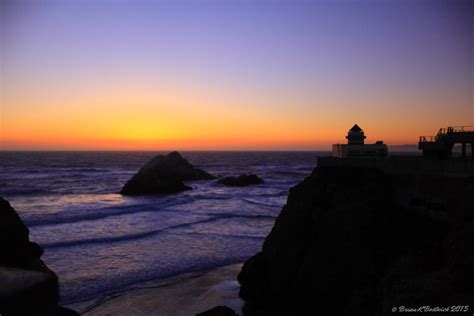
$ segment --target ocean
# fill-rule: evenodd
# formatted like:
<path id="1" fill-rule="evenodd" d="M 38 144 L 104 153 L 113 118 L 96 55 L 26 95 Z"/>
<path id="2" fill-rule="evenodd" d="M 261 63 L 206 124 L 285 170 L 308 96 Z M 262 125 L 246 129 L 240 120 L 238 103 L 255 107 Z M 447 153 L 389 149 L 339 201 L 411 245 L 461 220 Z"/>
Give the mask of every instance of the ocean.
<path id="1" fill-rule="evenodd" d="M 260 250 L 263 242 L 286 200 L 289 189 L 310 174 L 316 164 L 317 156 L 328 154 L 315 152 L 182 152 L 181 154 L 194 165 L 218 177 L 252 172 L 264 179 L 265 184 L 246 187 L 226 187 L 211 181 L 186 181 L 192 190 L 173 195 L 157 196 L 123 197 L 117 193 L 135 172 L 159 152 L 0 152 L 0 195 L 10 201 L 30 230 L 30 239 L 40 244 L 45 251 L 42 258 L 49 267 L 58 274 L 60 281 L 61 303 L 66 305 L 91 299 L 109 296 L 135 284 L 245 261 Z"/>

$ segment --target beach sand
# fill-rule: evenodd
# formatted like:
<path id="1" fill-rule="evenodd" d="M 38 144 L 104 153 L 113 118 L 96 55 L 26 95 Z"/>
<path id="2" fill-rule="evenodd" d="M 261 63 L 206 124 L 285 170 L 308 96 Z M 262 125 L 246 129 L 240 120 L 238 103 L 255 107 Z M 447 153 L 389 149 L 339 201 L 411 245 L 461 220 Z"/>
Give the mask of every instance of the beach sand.
<path id="1" fill-rule="evenodd" d="M 238 296 L 239 286 L 237 276 L 243 264 L 234 264 L 210 270 L 186 274 L 159 281 L 141 284 L 107 297 L 68 305 L 85 316 L 102 315 L 130 315 L 187 316 L 208 310 L 217 305 L 225 305 L 230 307 L 240 314 L 244 302 Z"/>

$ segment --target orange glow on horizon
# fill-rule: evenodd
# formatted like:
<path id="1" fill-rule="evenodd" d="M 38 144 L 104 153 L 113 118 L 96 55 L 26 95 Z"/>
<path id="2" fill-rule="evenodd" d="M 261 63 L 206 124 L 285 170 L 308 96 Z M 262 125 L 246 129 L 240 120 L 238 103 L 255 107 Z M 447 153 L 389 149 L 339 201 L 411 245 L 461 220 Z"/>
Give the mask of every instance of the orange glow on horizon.
<path id="1" fill-rule="evenodd" d="M 58 134 L 54 128 L 43 128 L 39 130 L 23 130 L 12 133 L 5 137 L 0 137 L 0 149 L 5 150 L 149 150 L 153 151 L 170 150 L 331 150 L 331 145 L 337 143 L 345 143 L 347 130 L 352 126 L 347 124 L 341 129 L 331 128 L 320 130 L 301 127 L 288 130 L 268 128 L 242 130 L 234 130 L 230 127 L 216 127 L 216 133 L 213 127 L 204 125 L 198 130 L 199 126 L 192 126 L 182 130 L 174 128 L 172 124 L 161 130 L 150 126 L 136 127 L 141 124 L 138 121 L 137 125 L 132 124 L 115 126 L 103 126 L 95 129 L 91 127 L 90 131 L 70 129 Z M 407 135 L 406 139 L 401 139 L 396 133 L 377 136 L 374 128 L 367 129 L 363 127 L 368 135 L 367 143 L 383 140 L 390 145 L 415 144 L 419 135 Z"/>
<path id="2" fill-rule="evenodd" d="M 218 91 L 204 91 L 198 86 L 185 86 L 182 90 L 165 85 L 160 89 L 153 89 L 144 83 L 138 83 L 125 89 L 124 84 L 111 85 L 99 91 L 95 88 L 86 89 L 79 94 L 66 90 L 47 97 L 37 94 L 8 94 L 2 107 L 0 125 L 0 150 L 214 150 L 331 150 L 331 144 L 346 142 L 345 136 L 354 123 L 358 123 L 366 132 L 368 144 L 380 140 L 390 145 L 416 144 L 420 135 L 431 135 L 450 122 L 459 122 L 455 113 L 447 114 L 440 111 L 425 121 L 418 123 L 416 118 L 421 108 L 441 108 L 445 101 L 441 99 L 413 100 L 411 104 L 402 99 L 393 97 L 385 101 L 382 95 L 373 95 L 370 99 L 345 96 L 335 97 L 322 94 L 317 97 L 304 98 L 290 92 L 275 94 L 231 97 Z M 398 106 L 403 103 L 403 112 Z"/>

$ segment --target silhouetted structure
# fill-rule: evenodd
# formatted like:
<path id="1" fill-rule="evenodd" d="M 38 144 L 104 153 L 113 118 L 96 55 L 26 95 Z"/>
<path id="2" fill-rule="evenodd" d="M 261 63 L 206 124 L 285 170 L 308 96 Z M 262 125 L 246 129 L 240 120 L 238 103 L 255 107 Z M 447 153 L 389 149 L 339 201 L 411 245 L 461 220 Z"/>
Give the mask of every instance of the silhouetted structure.
<path id="1" fill-rule="evenodd" d="M 455 144 L 461 144 L 462 148 L 462 155 L 463 159 L 467 159 L 466 144 L 471 144 L 471 159 L 474 160 L 474 126 L 460 126 L 456 127 L 441 128 L 438 132 L 436 136 L 420 136 L 419 143 L 419 147 L 423 152 L 423 158 L 444 160 L 452 158 L 452 150 Z"/>
<path id="2" fill-rule="evenodd" d="M 364 134 L 363 130 L 356 124 L 349 130 L 348 135 L 347 137 L 346 135 L 346 139 L 348 139 L 348 144 L 351 145 L 364 145 L 364 141 L 366 137 Z"/>
<path id="3" fill-rule="evenodd" d="M 423 156 L 415 155 L 393 155 L 387 158 L 387 146 L 381 142 L 377 142 L 374 144 L 364 144 L 365 135 L 362 129 L 356 124 L 349 131 L 347 136 L 348 144 L 337 144 L 333 145 L 333 157 L 318 157 L 318 166 L 325 167 L 352 168 L 374 168 L 379 169 L 388 174 L 426 174 L 442 176 L 469 177 L 474 176 L 474 154 L 472 153 L 474 148 L 474 126 L 470 127 L 466 126 L 462 127 L 449 127 L 445 129 L 440 129 L 436 136 L 420 136 L 419 149 L 423 149 Z M 462 148 L 462 155 L 463 159 L 450 159 L 452 156 L 452 149 L 455 144 L 461 144 Z M 468 156 L 466 148 L 466 144 L 471 144 L 471 159 L 467 159 Z"/>
<path id="4" fill-rule="evenodd" d="M 387 156 L 388 152 L 387 146 L 382 141 L 378 141 L 374 144 L 363 144 L 366 137 L 363 130 L 356 124 L 348 131 L 347 139 L 349 143 L 345 144 L 333 144 L 333 156 L 339 158 L 384 158 Z"/>

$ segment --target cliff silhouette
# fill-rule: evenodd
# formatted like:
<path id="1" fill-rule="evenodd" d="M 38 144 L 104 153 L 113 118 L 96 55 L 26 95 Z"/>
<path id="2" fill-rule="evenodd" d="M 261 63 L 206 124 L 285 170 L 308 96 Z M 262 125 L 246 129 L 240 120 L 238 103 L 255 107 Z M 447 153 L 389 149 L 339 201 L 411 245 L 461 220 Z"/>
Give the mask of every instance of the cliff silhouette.
<path id="1" fill-rule="evenodd" d="M 430 174 L 388 174 L 376 168 L 355 168 L 317 167 L 309 177 L 290 190 L 288 200 L 278 217 L 260 252 L 247 261 L 238 277 L 241 286 L 240 295 L 246 302 L 244 315 L 392 315 L 394 308 L 404 307 L 469 305 L 474 306 L 474 272 L 472 268 L 474 261 L 474 177 L 461 176 L 451 177 Z"/>
<path id="2" fill-rule="evenodd" d="M 21 316 L 31 315 L 74 316 L 79 314 L 72 310 L 59 306 L 59 290 L 58 277 L 40 258 L 44 252 L 40 245 L 29 240 L 29 230 L 7 200 L 0 197 L 0 315 Z"/>

